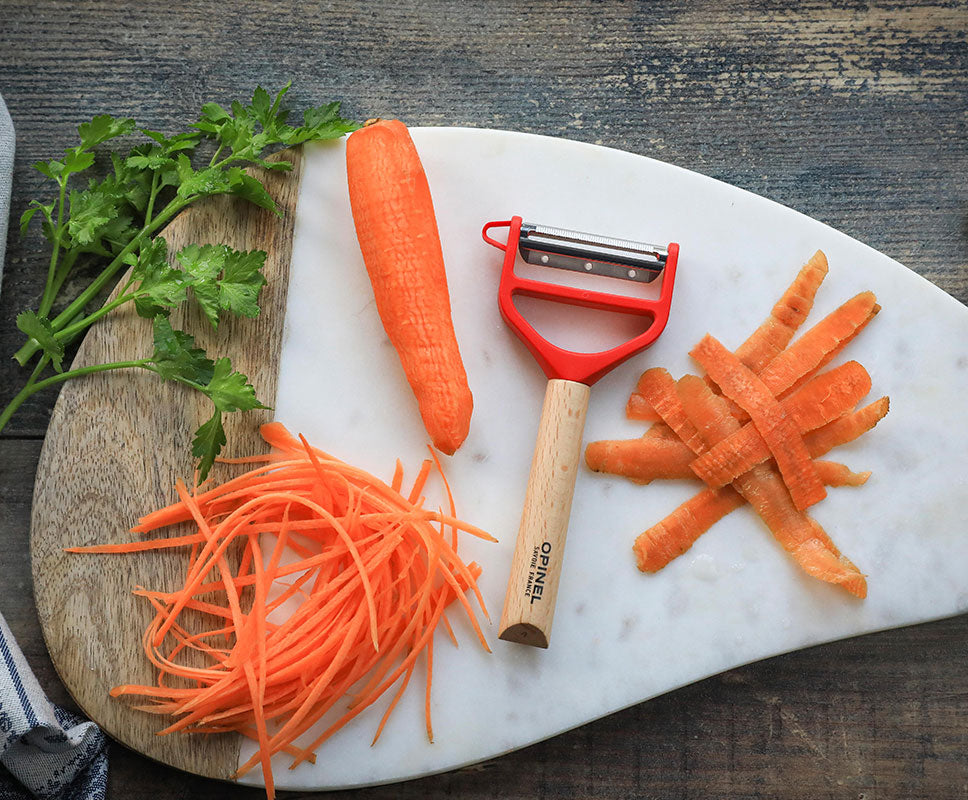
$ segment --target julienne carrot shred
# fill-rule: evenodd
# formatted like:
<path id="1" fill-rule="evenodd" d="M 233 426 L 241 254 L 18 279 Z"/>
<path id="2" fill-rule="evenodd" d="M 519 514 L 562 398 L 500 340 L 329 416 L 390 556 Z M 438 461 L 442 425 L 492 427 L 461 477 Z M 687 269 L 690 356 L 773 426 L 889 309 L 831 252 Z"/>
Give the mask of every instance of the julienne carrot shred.
<path id="1" fill-rule="evenodd" d="M 110 690 L 113 697 L 136 696 L 146 700 L 135 708 L 174 719 L 160 734 L 188 731 L 213 733 L 236 732 L 258 743 L 257 753 L 239 768 L 238 777 L 261 764 L 268 798 L 275 796 L 271 759 L 276 753 L 290 756 L 294 765 L 316 759 L 314 751 L 333 734 L 399 684 L 376 729 L 375 743 L 422 657 L 426 664 L 424 711 L 428 738 L 434 739 L 430 715 L 434 635 L 440 622 L 457 645 L 445 612 L 455 602 L 461 606 L 482 648 L 490 651 L 467 593 L 472 593 L 484 617 L 488 616 L 477 583 L 481 568 L 457 555 L 458 532 L 495 542 L 487 533 L 458 519 L 450 488 L 432 449 L 407 497 L 402 494 L 403 468 L 398 461 L 390 485 L 293 437 L 280 423 L 270 423 L 261 430 L 273 453 L 225 461 L 253 465 L 248 472 L 201 492 L 177 483 L 178 502 L 144 516 L 132 530 L 143 534 L 189 520 L 196 532 L 127 543 L 70 548 L 75 553 L 133 553 L 169 548 L 191 548 L 183 586 L 172 593 L 136 588 L 155 611 L 141 642 L 146 656 L 159 672 L 156 685 L 121 685 Z M 428 480 L 436 469 L 448 497 L 449 513 L 424 509 L 422 496 Z M 296 741 L 322 720 L 326 730 L 308 745 Z M 199 653 L 209 663 L 198 667 Z"/>
<path id="2" fill-rule="evenodd" d="M 628 418 L 656 423 L 639 439 L 591 442 L 586 449 L 586 464 L 593 470 L 619 475 L 642 485 L 658 478 L 685 479 L 700 477 L 708 485 L 662 520 L 638 536 L 633 548 L 640 571 L 655 572 L 686 551 L 705 531 L 731 511 L 749 502 L 783 547 L 807 573 L 864 598 L 867 590 L 865 577 L 838 550 L 823 528 L 801 510 L 824 496 L 824 486 L 862 486 L 872 473 L 851 471 L 846 465 L 819 459 L 831 449 L 852 441 L 874 427 L 889 412 L 889 399 L 884 397 L 856 411 L 853 406 L 871 389 L 870 376 L 857 362 L 849 362 L 826 372 L 820 372 L 862 331 L 880 309 L 872 292 L 858 293 L 795 340 L 793 335 L 805 320 L 827 271 L 826 258 L 819 250 L 798 275 L 766 320 L 733 354 L 709 335 L 691 352 L 707 373 L 705 378 L 687 375 L 676 380 L 662 369 L 649 369 L 640 378 L 625 407 Z"/>

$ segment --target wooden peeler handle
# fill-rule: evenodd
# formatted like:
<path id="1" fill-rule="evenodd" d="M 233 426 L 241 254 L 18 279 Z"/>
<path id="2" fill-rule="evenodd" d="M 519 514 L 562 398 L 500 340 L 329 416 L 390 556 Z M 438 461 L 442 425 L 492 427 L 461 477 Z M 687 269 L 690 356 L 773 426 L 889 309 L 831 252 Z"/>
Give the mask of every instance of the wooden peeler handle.
<path id="1" fill-rule="evenodd" d="M 580 460 L 582 438 L 590 390 L 586 384 L 560 379 L 551 379 L 547 386 L 521 521 L 516 543 L 500 626 L 499 637 L 504 640 L 544 648 L 548 647 L 573 495 Z"/>

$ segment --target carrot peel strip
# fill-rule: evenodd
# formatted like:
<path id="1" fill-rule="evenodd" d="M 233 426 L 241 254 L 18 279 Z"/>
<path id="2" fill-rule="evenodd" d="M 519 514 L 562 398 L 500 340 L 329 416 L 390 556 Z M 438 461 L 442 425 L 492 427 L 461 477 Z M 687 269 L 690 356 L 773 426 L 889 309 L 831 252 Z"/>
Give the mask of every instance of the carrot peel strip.
<path id="1" fill-rule="evenodd" d="M 641 375 L 636 390 L 645 398 L 660 417 L 679 437 L 688 446 L 694 450 L 701 445 L 701 440 L 692 424 L 681 414 L 681 409 L 676 396 L 676 383 L 665 369 L 659 368 L 652 368 Z"/>
<path id="2" fill-rule="evenodd" d="M 855 566 L 841 556 L 821 526 L 795 507 L 790 496 L 776 472 L 765 464 L 760 464 L 737 479 L 732 486 L 746 499 L 768 527 L 776 539 L 807 573 L 826 582 L 839 584 L 855 595 L 862 596 L 866 591 L 866 582 Z M 739 423 L 732 416 L 724 399 L 713 394 L 703 382 L 698 380 L 683 387 L 682 400 L 685 413 L 703 434 L 708 444 L 713 444 L 735 431 Z"/>
<path id="3" fill-rule="evenodd" d="M 806 319 L 812 307 L 816 293 L 828 273 L 828 264 L 825 254 L 818 250 L 801 269 L 795 279 L 772 309 L 768 319 L 735 351 L 739 360 L 753 371 L 758 373 L 787 347 L 796 331 Z"/>
<path id="4" fill-rule="evenodd" d="M 716 339 L 707 334 L 690 353 L 729 398 L 736 402 L 747 412 L 772 453 L 797 508 L 802 510 L 824 498 L 826 492 L 813 465 L 803 440 L 792 419 L 784 411 L 767 386 Z"/>
<path id="5" fill-rule="evenodd" d="M 869 392 L 871 385 L 870 377 L 861 365 L 852 361 L 814 378 L 795 393 L 780 403 L 781 410 L 792 419 L 799 435 L 823 426 L 853 408 L 860 399 Z M 715 446 L 692 462 L 691 467 L 697 476 L 713 488 L 725 485 L 771 456 L 770 448 L 755 424 L 747 424 L 737 432 L 719 442 Z"/>
<path id="6" fill-rule="evenodd" d="M 818 250 L 801 269 L 794 280 L 774 306 L 766 320 L 737 348 L 736 354 L 740 361 L 757 374 L 783 351 L 807 317 L 812 308 L 815 296 L 828 271 L 828 264 L 825 254 Z M 625 412 L 629 419 L 647 421 L 659 419 L 659 415 L 637 388 L 630 395 Z"/>

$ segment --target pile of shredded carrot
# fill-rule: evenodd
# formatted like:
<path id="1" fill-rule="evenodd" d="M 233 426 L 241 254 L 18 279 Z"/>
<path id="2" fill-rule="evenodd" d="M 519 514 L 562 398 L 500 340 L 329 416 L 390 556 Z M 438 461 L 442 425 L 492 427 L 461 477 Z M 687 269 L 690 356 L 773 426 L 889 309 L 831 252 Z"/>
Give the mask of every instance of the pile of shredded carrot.
<path id="1" fill-rule="evenodd" d="M 391 485 L 293 438 L 278 422 L 262 427 L 263 438 L 275 449 L 269 454 L 227 461 L 258 465 L 247 472 L 207 491 L 190 491 L 180 480 L 176 486 L 180 501 L 143 517 L 133 531 L 143 533 L 189 521 L 195 533 L 129 543 L 72 548 L 71 553 L 127 553 L 166 548 L 191 548 L 184 583 L 176 592 L 136 589 L 156 611 L 143 637 L 144 653 L 158 671 L 157 686 L 123 685 L 111 689 L 112 696 L 140 696 L 148 701 L 137 709 L 177 718 L 161 732 L 238 732 L 258 742 L 258 752 L 238 770 L 239 777 L 261 763 L 268 797 L 275 796 L 270 761 L 276 752 L 291 755 L 293 768 L 304 760 L 315 761 L 314 751 L 329 737 L 399 683 L 375 731 L 375 742 L 411 679 L 421 654 L 426 664 L 425 709 L 427 736 L 433 740 L 430 711 L 434 634 L 440 622 L 458 644 L 444 611 L 455 600 L 461 605 L 483 648 L 489 649 L 467 594 L 471 591 L 486 618 L 487 613 L 476 582 L 481 570 L 475 563 L 465 564 L 457 554 L 458 531 L 494 541 L 488 534 L 455 518 L 453 497 L 435 456 L 425 461 L 408 496 L 402 496 L 403 469 L 398 461 Z M 442 477 L 450 512 L 424 510 L 422 492 L 434 467 Z M 295 742 L 333 708 L 332 722 L 309 744 Z M 182 614 L 211 621 L 196 633 Z"/>
<path id="2" fill-rule="evenodd" d="M 733 352 L 708 334 L 689 353 L 707 376 L 686 375 L 676 381 L 665 369 L 651 369 L 642 374 L 625 408 L 629 419 L 655 422 L 640 439 L 590 442 L 585 461 L 592 470 L 623 476 L 644 485 L 655 479 L 700 478 L 706 488 L 636 538 L 634 549 L 639 570 L 654 573 L 688 550 L 702 534 L 731 511 L 749 502 L 781 545 L 806 572 L 817 579 L 840 585 L 861 599 L 867 595 L 866 577 L 838 550 L 825 531 L 805 510 L 826 497 L 826 486 L 859 486 L 866 482 L 871 473 L 855 473 L 842 464 L 819 459 L 831 449 L 860 437 L 888 413 L 889 401 L 886 396 L 860 409 L 855 408 L 871 389 L 871 377 L 855 360 L 821 372 L 880 311 L 872 291 L 854 296 L 795 340 L 794 336 L 809 314 L 816 294 L 828 271 L 827 259 L 820 250 L 809 260 L 757 330 Z"/>

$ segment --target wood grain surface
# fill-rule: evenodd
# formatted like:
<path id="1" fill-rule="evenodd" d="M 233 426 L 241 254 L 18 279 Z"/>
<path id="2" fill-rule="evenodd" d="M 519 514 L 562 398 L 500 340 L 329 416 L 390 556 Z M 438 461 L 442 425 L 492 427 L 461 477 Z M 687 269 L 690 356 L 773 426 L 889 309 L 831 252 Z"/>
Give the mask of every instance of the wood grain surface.
<path id="1" fill-rule="evenodd" d="M 499 637 L 507 641 L 542 648 L 549 646 L 573 498 L 581 457 L 583 433 L 591 389 L 583 383 L 555 378 L 549 381 L 545 393 L 528 481 L 499 628 Z"/>
<path id="2" fill-rule="evenodd" d="M 968 3 L 830 0 L 738 2 L 549 0 L 476 4 L 447 0 L 377 3 L 256 0 L 237 5 L 198 0 L 133 4 L 106 0 L 5 0 L 0 6 L 0 88 L 18 132 L 12 213 L 49 192 L 30 163 L 55 156 L 74 141 L 77 124 L 103 111 L 132 116 L 143 126 L 175 133 L 194 117 L 203 102 L 241 99 L 258 83 L 274 89 L 292 78 L 294 108 L 339 98 L 350 117 L 396 116 L 411 124 L 493 127 L 574 138 L 656 157 L 751 190 L 821 220 L 897 259 L 963 301 L 968 296 Z M 477 767 L 394 786 L 327 795 L 338 798 L 696 798 L 966 798 L 968 788 L 968 615 L 953 619 L 814 648 L 728 672 Z M 0 608 L 52 700 L 73 706 L 48 657 L 33 600 L 27 541 L 34 475 L 56 394 L 33 397 L 0 436 Z M 262 793 L 183 774 L 116 746 L 111 751 L 109 798 L 257 798 Z M 38 303 L 48 254 L 36 230 L 23 239 L 11 231 L 0 299 L 0 349 L 9 356 L 22 341 L 13 321 L 18 311 Z M 22 379 L 12 359 L 0 358 L 0 402 L 8 402 Z"/>
<path id="3" fill-rule="evenodd" d="M 157 736 L 168 723 L 162 716 L 132 713 L 125 701 L 112 700 L 106 690 L 123 683 L 152 684 L 157 674 L 136 645 L 154 614 L 150 605 L 131 593 L 136 585 L 164 592 L 176 590 L 183 582 L 184 554 L 166 551 L 111 558 L 66 553 L 63 548 L 141 538 L 128 532 L 142 514 L 177 500 L 173 488 L 176 478 L 191 479 L 191 432 L 212 413 L 209 400 L 179 384 L 159 381 L 152 373 L 102 372 L 66 384 L 55 405 L 39 464 L 33 500 L 31 538 L 34 596 L 52 662 L 75 702 L 113 738 L 159 761 L 201 775 L 226 779 L 237 769 L 240 740 L 235 736 Z M 301 159 L 299 150 L 287 154 L 292 172 L 264 172 L 260 175 L 285 216 L 281 217 L 234 198 L 215 197 L 183 213 L 164 231 L 170 258 L 187 244 L 223 243 L 240 250 L 264 250 L 267 254 L 263 272 L 268 282 L 260 296 L 261 313 L 256 319 L 223 319 L 216 332 L 196 307 L 171 318 L 174 328 L 189 331 L 207 352 L 230 356 L 234 367 L 247 375 L 264 405 L 275 402 Z M 137 316 L 130 304 L 117 309 L 86 335 L 72 367 L 134 359 L 151 350 L 152 324 Z M 257 427 L 272 418 L 269 411 L 226 416 L 225 431 L 234 453 L 247 454 L 265 449 Z M 210 476 L 231 475 L 229 468 L 216 464 Z"/>

